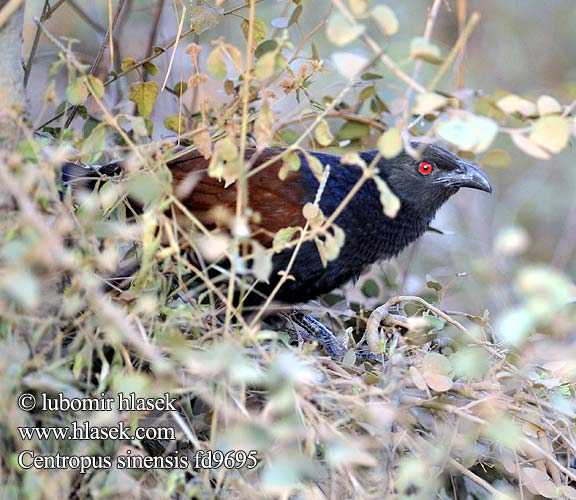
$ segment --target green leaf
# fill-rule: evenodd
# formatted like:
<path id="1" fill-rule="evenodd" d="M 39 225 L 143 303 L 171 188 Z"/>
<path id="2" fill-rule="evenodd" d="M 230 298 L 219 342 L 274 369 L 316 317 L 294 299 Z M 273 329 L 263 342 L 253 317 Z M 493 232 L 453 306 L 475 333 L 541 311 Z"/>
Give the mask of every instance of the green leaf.
<path id="1" fill-rule="evenodd" d="M 151 82 L 140 82 L 140 83 L 131 85 L 130 90 L 129 99 L 136 104 L 139 114 L 144 117 L 148 117 L 152 111 L 154 105 L 159 91 L 157 82 L 149 81 Z"/>
<path id="2" fill-rule="evenodd" d="M 498 124 L 493 120 L 489 118 L 462 111 L 458 111 L 436 123 L 436 132 L 439 137 L 463 150 L 478 153 L 485 151 L 492 143 L 495 138 L 498 131 Z"/>
<path id="3" fill-rule="evenodd" d="M 332 143 L 334 138 L 331 132 L 328 124 L 325 120 L 321 120 L 317 127 L 316 127 L 314 132 L 316 141 L 322 146 L 327 146 Z"/>
<path id="4" fill-rule="evenodd" d="M 91 92 L 99 99 L 103 98 L 105 92 L 105 88 L 103 82 L 98 78 L 92 75 L 88 75 L 87 79 Z"/>
<path id="5" fill-rule="evenodd" d="M 370 13 L 371 17 L 375 20 L 378 25 L 383 33 L 389 36 L 394 35 L 398 30 L 399 24 L 398 19 L 396 15 L 392 9 L 386 5 L 377 5 Z"/>
<path id="6" fill-rule="evenodd" d="M 85 84 L 84 78 L 77 78 L 71 82 L 68 86 L 66 90 L 66 94 L 68 102 L 73 105 L 78 105 L 84 102 L 88 97 L 88 91 Z"/>
<path id="7" fill-rule="evenodd" d="M 370 126 L 364 123 L 353 121 L 346 121 L 339 130 L 337 136 L 339 140 L 352 140 L 361 139 L 370 136 Z"/>
<path id="8" fill-rule="evenodd" d="M 217 26 L 223 20 L 223 10 L 207 6 L 198 6 L 193 8 L 190 15 L 190 26 L 194 33 L 198 35 Z"/>
<path id="9" fill-rule="evenodd" d="M 266 24 L 262 20 L 257 18 L 254 22 L 253 34 L 253 38 L 256 43 L 259 43 L 266 38 L 267 34 L 267 29 Z M 245 38 L 248 39 L 249 21 L 245 19 L 241 24 L 241 28 L 243 32 Z"/>
<path id="10" fill-rule="evenodd" d="M 297 23 L 303 10 L 303 9 L 302 5 L 298 5 L 294 10 L 291 15 L 288 22 L 288 27 L 293 25 L 293 24 Z"/>
<path id="11" fill-rule="evenodd" d="M 532 142 L 553 153 L 558 153 L 566 147 L 568 143 L 570 132 L 570 128 L 567 119 L 561 116 L 555 115 L 547 115 L 540 118 L 533 124 L 530 136 Z"/>
<path id="12" fill-rule="evenodd" d="M 179 134 L 185 133 L 185 121 L 183 115 L 174 114 L 169 116 L 164 119 L 164 124 L 166 128 Z"/>
<path id="13" fill-rule="evenodd" d="M 439 292 L 443 289 L 443 285 L 440 283 L 432 279 L 428 279 L 426 283 L 426 285 L 427 287 Z"/>
<path id="14" fill-rule="evenodd" d="M 296 234 L 301 230 L 297 227 L 286 227 L 278 231 L 274 237 L 272 246 L 275 253 L 282 251 L 287 243 L 291 241 Z"/>
<path id="15" fill-rule="evenodd" d="M 158 69 L 156 65 L 150 61 L 146 61 L 143 65 L 144 70 L 149 74 L 152 76 L 156 76 L 158 73 Z"/>
<path id="16" fill-rule="evenodd" d="M 519 308 L 509 309 L 504 311 L 497 320 L 495 326 L 495 331 L 498 337 L 502 339 L 509 345 L 516 347 L 524 343 L 532 332 L 535 326 L 535 319 L 526 308 L 518 307 Z"/>
<path id="17" fill-rule="evenodd" d="M 255 51 L 255 56 L 258 60 L 260 58 L 265 54 L 269 52 L 275 52 L 278 46 L 278 42 L 275 40 L 266 40 L 259 44 Z"/>
<path id="18" fill-rule="evenodd" d="M 326 29 L 327 38 L 334 44 L 340 46 L 345 45 L 350 43 L 360 36 L 365 30 L 365 26 L 361 24 L 352 22 L 338 12 L 331 16 Z"/>
<path id="19" fill-rule="evenodd" d="M 372 97 L 376 94 L 376 89 L 374 85 L 371 85 L 364 88 L 363 88 L 358 97 L 358 101 L 361 103 L 367 100 Z"/>
<path id="20" fill-rule="evenodd" d="M 143 205 L 155 200 L 162 194 L 162 187 L 158 178 L 149 172 L 141 172 L 130 178 L 127 182 L 127 187 L 129 194 Z"/>
<path id="21" fill-rule="evenodd" d="M 216 78 L 220 79 L 224 78 L 227 74 L 227 67 L 223 57 L 223 55 L 221 47 L 215 47 L 210 54 L 207 61 L 207 66 L 210 73 Z"/>
<path id="22" fill-rule="evenodd" d="M 434 64 L 439 64 L 442 62 L 441 53 L 439 47 L 422 37 L 417 37 L 412 40 L 410 48 L 410 54 L 412 59 L 419 59 Z"/>
<path id="23" fill-rule="evenodd" d="M 29 140 L 23 140 L 18 143 L 18 153 L 20 153 L 25 160 L 32 161 L 36 163 L 40 161 L 41 157 L 40 155 L 42 147 L 48 144 L 48 138 L 43 139 Z"/>
<path id="24" fill-rule="evenodd" d="M 361 79 L 366 81 L 373 80 L 382 79 L 383 77 L 382 75 L 375 73 L 369 72 L 367 72 L 361 75 Z"/>
<path id="25" fill-rule="evenodd" d="M 367 279 L 363 285 L 361 290 L 364 296 L 370 298 L 374 298 L 378 297 L 380 293 L 380 289 L 377 282 L 372 279 Z"/>
<path id="26" fill-rule="evenodd" d="M 189 85 L 185 82 L 181 81 L 174 85 L 174 86 L 172 90 L 178 97 L 182 96 L 187 90 Z"/>
<path id="27" fill-rule="evenodd" d="M 280 180 L 285 180 L 290 172 L 294 172 L 300 170 L 301 163 L 299 155 L 296 152 L 292 151 L 283 156 L 283 163 L 281 168 L 279 169 L 278 176 Z"/>
<path id="28" fill-rule="evenodd" d="M 510 154 L 506 151 L 499 149 L 496 149 L 489 151 L 483 156 L 481 164 L 484 167 L 502 168 L 506 168 L 510 165 L 511 161 Z"/>
<path id="29" fill-rule="evenodd" d="M 84 164 L 89 164 L 95 163 L 101 156 L 105 150 L 106 130 L 105 125 L 98 125 L 93 129 L 88 137 L 84 142 L 81 149 L 81 156 Z"/>
<path id="30" fill-rule="evenodd" d="M 403 150 L 403 143 L 401 133 L 399 129 L 395 128 L 390 128 L 383 133 L 379 139 L 377 145 L 380 152 L 384 158 L 389 159 L 393 158 L 399 155 Z"/>

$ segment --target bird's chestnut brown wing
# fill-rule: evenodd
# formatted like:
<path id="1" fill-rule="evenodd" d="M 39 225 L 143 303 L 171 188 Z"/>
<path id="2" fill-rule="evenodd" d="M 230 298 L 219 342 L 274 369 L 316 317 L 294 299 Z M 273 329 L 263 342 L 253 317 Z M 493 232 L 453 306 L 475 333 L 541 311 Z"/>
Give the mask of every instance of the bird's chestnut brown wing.
<path id="1" fill-rule="evenodd" d="M 278 176 L 283 160 L 278 160 L 248 179 L 249 206 L 255 214 L 250 223 L 254 238 L 267 247 L 271 246 L 274 235 L 280 229 L 291 226 L 303 226 L 306 221 L 302 214 L 302 208 L 307 200 L 305 191 L 301 182 L 299 172 L 291 172 L 283 182 Z M 237 192 L 235 183 L 225 188 L 225 182 L 208 176 L 207 172 L 209 163 L 202 155 L 195 151 L 168 162 L 172 174 L 175 194 L 185 207 L 209 228 L 215 227 L 214 208 L 221 207 L 228 211 L 231 217 L 235 213 Z M 254 164 L 254 168 L 275 157 L 282 151 L 278 149 L 266 149 L 259 154 Z M 249 148 L 246 152 L 246 159 L 251 158 L 255 151 Z M 186 224 L 183 214 L 178 214 L 181 223 Z"/>

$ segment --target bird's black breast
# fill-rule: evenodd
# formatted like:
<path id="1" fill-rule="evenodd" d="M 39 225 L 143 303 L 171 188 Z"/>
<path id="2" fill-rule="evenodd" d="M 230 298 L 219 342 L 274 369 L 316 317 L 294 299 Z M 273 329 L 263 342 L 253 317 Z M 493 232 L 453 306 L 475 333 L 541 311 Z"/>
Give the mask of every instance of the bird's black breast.
<path id="1" fill-rule="evenodd" d="M 379 260 L 395 256 L 424 232 L 430 220 L 420 214 L 407 204 L 401 207 L 396 217 L 392 219 L 384 214 L 378 189 L 375 183 L 370 180 L 365 182 L 359 192 L 351 199 L 342 212 L 335 220 L 335 224 L 344 231 L 345 241 L 337 258 L 331 261 L 324 267 L 315 243 L 310 241 L 303 244 L 289 272 L 295 279 L 284 284 L 276 298 L 288 302 L 301 302 L 309 300 L 329 291 L 360 275 L 367 266 Z M 319 204 L 325 216 L 329 217 L 342 202 L 361 176 L 360 168 L 348 165 L 341 165 L 338 158 L 330 155 L 316 154 L 323 165 L 330 164 L 331 170 Z M 318 188 L 318 182 L 308 168 L 303 168 L 301 176 L 309 202 L 313 201 Z M 286 269 L 294 250 L 289 248 L 274 257 L 274 273 Z"/>

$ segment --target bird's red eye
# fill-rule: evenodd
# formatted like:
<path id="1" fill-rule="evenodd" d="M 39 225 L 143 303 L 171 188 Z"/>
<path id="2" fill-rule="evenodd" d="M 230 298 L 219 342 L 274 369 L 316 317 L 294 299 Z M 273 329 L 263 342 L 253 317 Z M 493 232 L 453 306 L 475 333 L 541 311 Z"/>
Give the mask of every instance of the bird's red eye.
<path id="1" fill-rule="evenodd" d="M 420 162 L 419 166 L 418 167 L 419 172 L 423 175 L 428 175 L 432 172 L 433 168 L 431 163 L 427 162 Z"/>

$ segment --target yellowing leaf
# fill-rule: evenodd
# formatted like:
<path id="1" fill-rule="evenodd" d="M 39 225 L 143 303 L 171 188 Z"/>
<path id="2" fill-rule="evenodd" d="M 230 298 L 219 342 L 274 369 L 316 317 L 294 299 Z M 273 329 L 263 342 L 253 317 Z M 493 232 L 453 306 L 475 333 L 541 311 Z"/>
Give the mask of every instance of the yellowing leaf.
<path id="1" fill-rule="evenodd" d="M 213 28 L 218 25 L 223 18 L 223 13 L 222 9 L 218 9 L 207 6 L 198 6 L 193 8 L 190 15 L 190 26 L 194 33 L 199 34 L 205 31 Z"/>
<path id="2" fill-rule="evenodd" d="M 136 60 L 131 57 L 127 57 L 122 60 L 121 65 L 121 71 L 124 72 L 128 71 L 133 68 L 136 64 Z"/>
<path id="3" fill-rule="evenodd" d="M 543 159 L 550 159 L 550 154 L 546 150 L 542 148 L 520 133 L 515 133 L 510 135 L 514 143 L 518 148 L 527 154 L 536 158 Z"/>
<path id="4" fill-rule="evenodd" d="M 374 19 L 384 34 L 389 36 L 394 34 L 398 31 L 399 23 L 395 13 L 391 8 L 386 5 L 377 5 L 370 13 L 371 17 Z"/>
<path id="5" fill-rule="evenodd" d="M 207 61 L 207 66 L 210 73 L 216 78 L 221 79 L 225 77 L 227 73 L 227 69 L 226 64 L 223 58 L 222 49 L 221 47 L 215 47 L 210 54 Z"/>
<path id="6" fill-rule="evenodd" d="M 536 111 L 536 106 L 531 102 L 518 96 L 514 95 L 508 95 L 497 101 L 497 105 L 501 110 L 507 114 L 519 113 L 525 116 L 533 115 Z"/>
<path id="7" fill-rule="evenodd" d="M 568 122 L 564 117 L 555 115 L 547 115 L 540 118 L 533 124 L 530 136 L 530 141 L 553 153 L 558 153 L 564 149 L 568 143 L 570 131 Z"/>
<path id="8" fill-rule="evenodd" d="M 332 143 L 334 138 L 331 132 L 328 124 L 325 120 L 321 120 L 314 132 L 316 140 L 321 146 L 327 146 Z"/>
<path id="9" fill-rule="evenodd" d="M 438 64 L 442 62 L 441 53 L 439 47 L 431 43 L 426 39 L 422 37 L 417 37 L 412 40 L 410 48 L 410 54 L 412 59 L 420 59 L 433 64 Z"/>
<path id="10" fill-rule="evenodd" d="M 130 89 L 129 99 L 133 102 L 136 103 L 139 114 L 144 117 L 148 117 L 152 110 L 158 94 L 158 86 L 157 82 L 149 81 L 151 82 L 141 82 L 137 84 L 133 84 Z"/>
<path id="11" fill-rule="evenodd" d="M 349 0 L 349 4 L 351 12 L 356 16 L 362 16 L 366 10 L 367 6 L 367 0 Z"/>
<path id="12" fill-rule="evenodd" d="M 556 114 L 560 114 L 563 109 L 560 103 L 554 98 L 546 95 L 543 95 L 538 98 L 537 103 L 537 107 L 539 115 Z"/>
<path id="13" fill-rule="evenodd" d="M 500 149 L 495 149 L 490 151 L 489 151 L 483 156 L 481 165 L 484 167 L 505 168 L 509 166 L 511 162 L 511 158 L 508 152 Z"/>
<path id="14" fill-rule="evenodd" d="M 326 31 L 327 38 L 334 44 L 339 46 L 349 44 L 361 35 L 365 30 L 365 26 L 358 23 L 352 22 L 341 14 L 337 12 L 330 19 L 327 26 Z"/>
<path id="15" fill-rule="evenodd" d="M 258 59 L 254 68 L 254 75 L 255 79 L 261 82 L 272 76 L 274 74 L 276 67 L 276 61 L 277 51 L 272 51 L 264 54 Z"/>
<path id="16" fill-rule="evenodd" d="M 373 178 L 379 190 L 380 194 L 380 200 L 382 204 L 384 214 L 391 218 L 395 218 L 401 205 L 399 198 L 392 192 L 385 181 L 378 175 Z"/>
<path id="17" fill-rule="evenodd" d="M 256 44 L 260 42 L 266 38 L 267 32 L 266 24 L 262 20 L 257 18 L 254 22 L 253 34 L 253 38 Z M 245 38 L 248 39 L 249 21 L 244 19 L 241 24 L 241 28 L 243 32 Z"/>
<path id="18" fill-rule="evenodd" d="M 390 159 L 395 157 L 401 153 L 403 149 L 403 143 L 401 133 L 399 129 L 395 128 L 391 128 L 386 130 L 379 139 L 377 145 L 380 152 L 384 158 Z"/>
<path id="19" fill-rule="evenodd" d="M 416 96 L 416 103 L 413 109 L 414 113 L 419 115 L 421 114 L 423 115 L 431 113 L 431 112 L 444 106 L 447 102 L 446 98 L 436 93 L 430 92 L 422 93 Z"/>

